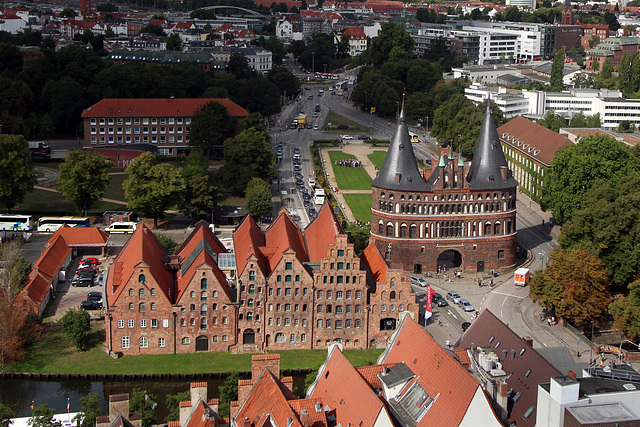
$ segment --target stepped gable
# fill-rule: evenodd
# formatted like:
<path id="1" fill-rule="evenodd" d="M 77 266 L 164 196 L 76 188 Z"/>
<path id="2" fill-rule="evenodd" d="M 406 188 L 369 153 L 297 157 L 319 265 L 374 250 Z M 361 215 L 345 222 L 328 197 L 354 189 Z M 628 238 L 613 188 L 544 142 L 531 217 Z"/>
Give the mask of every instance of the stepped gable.
<path id="1" fill-rule="evenodd" d="M 234 246 L 234 251 L 236 259 L 236 263 L 238 274 L 242 274 L 247 263 L 247 259 L 254 253 L 257 257 L 262 271 L 266 274 L 266 264 L 261 253 L 258 248 L 265 246 L 265 236 L 263 232 L 259 227 L 251 215 L 247 213 L 233 234 Z"/>
<path id="2" fill-rule="evenodd" d="M 287 209 L 282 208 L 279 213 L 278 217 L 270 226 L 265 233 L 265 248 L 260 249 L 267 258 L 269 270 L 269 273 L 274 270 L 280 261 L 283 253 L 286 249 L 290 248 L 296 252 L 296 258 L 302 263 L 308 261 L 305 244 L 302 232 L 293 222 L 288 215 Z"/>
<path id="3" fill-rule="evenodd" d="M 498 135 L 491 107 L 491 101 L 488 100 L 484 118 L 481 129 L 474 156 L 468 173 L 466 179 L 471 190 L 496 190 L 516 187 L 518 183 L 513 177 L 503 152 Z"/>
<path id="4" fill-rule="evenodd" d="M 205 241 L 215 254 L 227 253 L 227 250 L 210 228 L 208 223 L 202 220 L 195 224 L 194 229 L 176 252 L 180 257 L 181 260 L 189 256 L 202 241 Z"/>
<path id="5" fill-rule="evenodd" d="M 519 420 L 517 425 L 528 426 L 536 426 L 536 414 L 535 410 L 528 418 L 523 417 L 532 405 L 536 405 L 537 399 L 537 384 L 549 382 L 549 379 L 563 374 L 488 309 L 485 309 L 471 325 L 454 346 L 458 350 L 475 350 L 480 347 L 495 353 L 500 359 L 501 369 L 506 373 L 508 388 L 513 390 L 513 394 L 520 393 L 518 403 L 512 407 L 508 417 Z"/>
<path id="6" fill-rule="evenodd" d="M 419 426 L 433 426 L 460 425 L 477 394 L 482 393 L 481 397 L 486 400 L 486 409 L 491 407 L 479 383 L 448 351 L 443 348 L 410 316 L 406 316 L 398 329 L 391 339 L 385 351 L 378 360 L 378 364 L 401 363 L 406 364 L 416 377 L 418 382 L 431 398 L 436 398 L 420 422 Z M 486 425 L 491 425 L 496 419 L 486 420 Z M 482 416 L 482 411 L 476 413 Z"/>
<path id="7" fill-rule="evenodd" d="M 152 231 L 145 223 L 141 223 L 125 245 L 113 263 L 112 274 L 108 274 L 107 293 L 109 304 L 113 305 L 124 289 L 124 285 L 134 273 L 135 269 L 142 264 L 148 266 L 159 287 L 164 293 L 168 300 L 172 302 L 169 291 L 173 283 L 173 278 L 172 273 L 165 268 L 164 260 L 166 256 L 164 250 Z"/>
<path id="8" fill-rule="evenodd" d="M 382 282 L 386 281 L 386 274 L 388 266 L 382 255 L 373 241 L 372 240 L 360 257 L 361 260 L 371 273 L 374 283 Z"/>
<path id="9" fill-rule="evenodd" d="M 377 396 L 364 379 L 346 358 L 337 346 L 333 346 L 329 351 L 328 358 L 324 365 L 320 367 L 317 380 L 313 387 L 311 398 L 319 400 L 331 410 L 335 411 L 336 425 L 349 426 L 375 426 L 376 422 L 385 418 L 391 420 L 381 399 Z"/>
<path id="10" fill-rule="evenodd" d="M 265 368 L 251 390 L 245 401 L 241 403 L 241 407 L 234 419 L 234 425 L 245 425 L 244 422 L 247 417 L 251 426 L 262 426 L 270 417 L 273 422 L 266 425 L 271 425 L 293 427 L 302 427 L 297 415 L 289 405 L 286 398 L 281 389 L 278 380 L 270 370 Z"/>
<path id="11" fill-rule="evenodd" d="M 376 178 L 372 182 L 372 186 L 383 189 L 401 191 L 421 191 L 419 192 L 431 191 L 431 186 L 425 182 L 418 168 L 404 115 L 404 104 L 399 118 L 396 130 L 393 136 L 382 167 Z"/>
<path id="12" fill-rule="evenodd" d="M 304 231 L 304 235 L 308 252 L 308 257 L 310 262 L 320 262 L 322 258 L 327 256 L 328 245 L 335 242 L 336 234 L 345 234 L 329 204 L 326 200 L 317 216 L 307 227 Z"/>

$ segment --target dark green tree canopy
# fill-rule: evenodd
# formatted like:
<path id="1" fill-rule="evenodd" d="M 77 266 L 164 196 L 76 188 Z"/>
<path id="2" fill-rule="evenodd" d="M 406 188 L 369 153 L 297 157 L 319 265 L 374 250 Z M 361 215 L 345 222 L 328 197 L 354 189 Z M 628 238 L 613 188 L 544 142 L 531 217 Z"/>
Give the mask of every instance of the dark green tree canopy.
<path id="1" fill-rule="evenodd" d="M 0 135 L 0 208 L 7 212 L 23 200 L 27 192 L 32 190 L 37 181 L 33 171 L 33 164 L 32 155 L 23 136 L 9 135 Z"/>
<path id="2" fill-rule="evenodd" d="M 543 209 L 553 211 L 554 218 L 561 223 L 571 220 L 575 211 L 581 207 L 583 195 L 599 180 L 610 181 L 614 186 L 618 183 L 620 178 L 625 176 L 630 172 L 638 169 L 638 159 L 621 143 L 611 137 L 600 135 L 595 135 L 580 140 L 576 146 L 572 145 L 556 153 L 551 165 L 551 170 L 544 183 L 541 205 Z"/>
<path id="3" fill-rule="evenodd" d="M 226 107 L 217 102 L 206 102 L 192 117 L 189 136 L 192 146 L 201 149 L 210 159 L 214 148 L 222 146 L 225 140 L 235 134 L 237 126 L 237 120 L 229 115 Z"/>
<path id="4" fill-rule="evenodd" d="M 110 181 L 108 172 L 112 165 L 103 154 L 78 149 L 71 151 L 68 157 L 66 157 L 60 166 L 60 176 L 58 180 L 59 189 L 62 194 L 73 202 L 77 209 L 86 216 L 93 203 L 99 199 L 104 193 Z"/>
<path id="5" fill-rule="evenodd" d="M 378 36 L 371 39 L 371 43 L 366 53 L 368 62 L 377 67 L 381 66 L 390 59 L 411 58 L 414 42 L 408 32 L 402 27 L 391 22 L 388 22 L 383 24 Z"/>
<path id="6" fill-rule="evenodd" d="M 154 424 L 156 424 L 155 413 L 157 406 L 157 397 L 144 390 L 135 387 L 130 394 L 130 413 L 140 413 L 142 416 L 142 427 L 149 427 Z"/>
<path id="7" fill-rule="evenodd" d="M 79 308 L 72 308 L 65 313 L 61 319 L 61 324 L 67 338 L 72 342 L 73 346 L 79 350 L 86 350 L 86 337 L 90 330 L 90 316 L 86 311 Z"/>
<path id="8" fill-rule="evenodd" d="M 266 216 L 272 212 L 272 198 L 268 183 L 260 178 L 253 178 L 248 183 L 245 192 L 245 196 L 247 200 L 247 209 L 253 216 L 259 219 Z"/>
<path id="9" fill-rule="evenodd" d="M 252 178 L 259 177 L 269 181 L 276 177 L 276 172 L 273 167 L 274 163 L 274 159 L 270 144 L 271 140 L 270 136 L 264 131 L 260 131 L 254 128 L 243 131 L 238 135 L 225 141 L 224 146 L 224 151 L 225 165 L 221 168 L 220 172 L 227 188 L 235 194 L 240 195 L 244 193 L 248 183 Z"/>

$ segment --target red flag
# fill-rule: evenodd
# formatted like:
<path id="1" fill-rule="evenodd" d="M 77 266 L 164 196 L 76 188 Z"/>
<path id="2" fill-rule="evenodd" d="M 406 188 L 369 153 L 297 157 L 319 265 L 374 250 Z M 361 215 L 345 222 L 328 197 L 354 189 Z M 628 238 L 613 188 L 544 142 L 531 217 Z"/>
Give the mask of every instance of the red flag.
<path id="1" fill-rule="evenodd" d="M 432 306 L 433 296 L 436 292 L 429 286 L 427 286 L 426 293 L 425 319 L 428 320 L 432 315 Z"/>
<path id="2" fill-rule="evenodd" d="M 34 406 L 34 402 L 33 400 L 30 406 L 30 410 L 31 408 L 33 411 Z"/>

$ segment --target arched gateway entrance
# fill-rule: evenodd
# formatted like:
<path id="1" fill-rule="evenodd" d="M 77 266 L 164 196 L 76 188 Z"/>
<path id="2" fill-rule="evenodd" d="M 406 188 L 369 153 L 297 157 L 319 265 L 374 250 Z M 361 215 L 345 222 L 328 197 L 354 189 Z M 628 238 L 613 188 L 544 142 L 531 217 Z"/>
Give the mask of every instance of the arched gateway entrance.
<path id="1" fill-rule="evenodd" d="M 462 256 L 458 251 L 449 249 L 443 252 L 438 256 L 437 262 L 438 268 L 444 267 L 448 270 L 454 268 L 459 268 L 462 264 Z"/>

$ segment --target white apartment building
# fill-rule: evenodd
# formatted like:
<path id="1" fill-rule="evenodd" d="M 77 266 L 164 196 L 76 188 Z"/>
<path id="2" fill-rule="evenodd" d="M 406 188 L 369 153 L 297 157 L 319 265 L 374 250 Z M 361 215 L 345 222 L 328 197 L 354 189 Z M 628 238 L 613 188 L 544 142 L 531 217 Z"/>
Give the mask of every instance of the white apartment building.
<path id="1" fill-rule="evenodd" d="M 536 119 L 542 118 L 551 110 L 564 117 L 568 120 L 581 112 L 586 116 L 600 114 L 603 129 L 613 131 L 617 129 L 621 121 L 628 120 L 637 127 L 640 126 L 640 99 L 624 99 L 620 91 L 604 89 L 576 89 L 560 92 L 549 92 L 508 89 L 503 87 L 491 87 L 478 83 L 473 83 L 469 88 L 465 89 L 465 96 L 477 105 L 483 102 L 490 97 L 501 109 L 506 119 L 521 115 Z"/>
<path id="2" fill-rule="evenodd" d="M 271 70 L 273 63 L 272 52 L 268 50 L 253 46 L 248 46 L 246 47 L 237 47 L 231 48 L 231 54 L 236 54 L 236 53 L 244 55 L 247 59 L 250 66 L 256 71 L 260 73 L 265 74 Z"/>
<path id="3" fill-rule="evenodd" d="M 291 39 L 293 34 L 293 24 L 284 18 L 277 21 L 276 32 L 276 37 L 286 39 Z"/>

